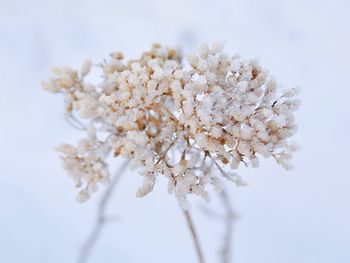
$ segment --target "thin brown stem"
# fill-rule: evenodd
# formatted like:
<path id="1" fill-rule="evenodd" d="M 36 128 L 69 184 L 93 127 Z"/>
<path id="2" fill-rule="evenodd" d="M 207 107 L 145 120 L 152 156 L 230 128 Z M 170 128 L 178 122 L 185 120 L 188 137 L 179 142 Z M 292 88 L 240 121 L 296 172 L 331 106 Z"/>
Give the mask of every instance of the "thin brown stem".
<path id="1" fill-rule="evenodd" d="M 87 262 L 92 251 L 100 235 L 103 228 L 107 222 L 105 213 L 107 205 L 118 182 L 122 174 L 126 169 L 129 163 L 127 159 L 121 166 L 116 174 L 113 178 L 110 184 L 99 202 L 97 214 L 95 223 L 92 230 L 89 235 L 80 251 L 78 256 L 77 263 L 83 263 Z"/>
<path id="2" fill-rule="evenodd" d="M 201 263 L 205 263 L 203 255 L 199 242 L 198 236 L 196 231 L 190 214 L 188 210 L 184 210 L 182 209 L 184 215 L 188 226 L 194 243 L 196 252 L 198 258 L 198 262 Z"/>
<path id="3" fill-rule="evenodd" d="M 225 190 L 226 189 L 222 189 L 220 196 L 221 198 L 226 211 L 225 218 L 224 216 L 225 224 L 225 230 L 221 252 L 222 260 L 223 263 L 227 263 L 231 262 L 232 256 L 232 251 L 231 253 L 232 247 L 233 226 L 234 212 L 229 197 Z"/>

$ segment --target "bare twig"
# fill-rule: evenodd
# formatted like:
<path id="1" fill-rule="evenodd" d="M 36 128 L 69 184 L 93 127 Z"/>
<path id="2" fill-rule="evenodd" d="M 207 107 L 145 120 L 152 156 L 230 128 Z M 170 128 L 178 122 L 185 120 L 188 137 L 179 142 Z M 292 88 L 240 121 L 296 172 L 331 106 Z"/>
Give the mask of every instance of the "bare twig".
<path id="1" fill-rule="evenodd" d="M 107 205 L 118 182 L 122 174 L 128 166 L 129 162 L 127 159 L 121 166 L 116 174 L 113 178 L 108 188 L 105 192 L 100 201 L 98 207 L 96 221 L 92 230 L 85 242 L 79 253 L 77 263 L 83 263 L 87 262 L 92 251 L 94 246 L 96 243 L 100 235 L 103 228 L 108 221 L 105 214 Z"/>
<path id="2" fill-rule="evenodd" d="M 222 189 L 220 196 L 223 202 L 226 212 L 224 219 L 225 221 L 225 230 L 224 234 L 222 247 L 220 253 L 221 251 L 222 261 L 223 263 L 227 263 L 231 262 L 232 253 L 231 252 L 232 248 L 232 244 L 233 226 L 234 212 L 228 195 L 225 190 L 226 189 Z"/>
<path id="3" fill-rule="evenodd" d="M 198 208 L 199 208 L 201 212 L 209 218 L 211 219 L 218 220 L 223 220 L 224 217 L 225 216 L 219 213 L 218 213 L 212 209 L 211 210 L 207 204 L 199 204 Z"/>
<path id="4" fill-rule="evenodd" d="M 233 226 L 234 213 L 230 199 L 225 189 L 223 187 L 221 190 L 220 197 L 222 200 L 225 210 L 225 215 L 222 217 L 225 222 L 225 229 L 222 247 L 220 251 L 220 253 L 222 257 L 222 261 L 223 263 L 227 263 L 231 262 L 232 253 L 231 252 L 232 248 L 232 244 Z M 216 161 L 210 154 L 211 153 L 206 152 L 206 155 L 208 155 L 214 164 L 223 176 L 229 180 L 237 183 L 234 179 L 229 176 Z M 208 212 L 213 218 L 215 214 L 208 210 L 203 212 Z M 218 217 L 217 214 L 216 217 Z"/>
<path id="5" fill-rule="evenodd" d="M 194 243 L 199 263 L 205 263 L 203 255 L 199 242 L 198 236 L 193 224 L 192 219 L 188 210 L 183 210 L 181 207 L 181 209 L 183 212 L 188 226 Z"/>
<path id="6" fill-rule="evenodd" d="M 64 116 L 67 122 L 73 127 L 78 130 L 86 130 L 86 126 L 79 120 L 70 112 L 68 114 L 67 112 Z"/>

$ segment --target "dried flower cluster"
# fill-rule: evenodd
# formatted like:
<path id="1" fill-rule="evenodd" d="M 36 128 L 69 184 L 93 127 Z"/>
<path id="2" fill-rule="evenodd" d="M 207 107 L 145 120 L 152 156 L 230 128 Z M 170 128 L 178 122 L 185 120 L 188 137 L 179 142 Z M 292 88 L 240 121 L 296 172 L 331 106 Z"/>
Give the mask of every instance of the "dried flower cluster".
<path id="1" fill-rule="evenodd" d="M 142 197 L 152 191 L 158 175 L 162 175 L 168 178 L 168 190 L 176 196 L 184 208 L 187 209 L 186 195 L 193 193 L 209 201 L 207 186 L 212 184 L 216 190 L 220 190 L 221 178 L 225 178 L 239 185 L 245 184 L 235 172 L 240 164 L 258 166 L 260 156 L 275 158 L 278 163 L 287 169 L 291 168 L 290 160 L 297 147 L 287 141 L 295 133 L 296 129 L 293 113 L 301 102 L 295 98 L 296 90 L 292 89 L 278 92 L 275 80 L 253 60 L 243 61 L 238 55 L 230 56 L 223 52 L 223 44 L 217 43 L 210 48 L 206 44 L 199 47 L 198 54 L 188 56 L 186 63 L 177 50 L 154 45 L 150 51 L 143 53 L 140 59 L 124 62 L 122 53 L 118 52 L 111 54 L 110 58 L 99 65 L 102 69 L 102 82 L 96 85 L 86 82 L 84 77 L 90 72 L 91 62 L 87 61 L 79 72 L 68 67 L 56 68 L 53 72 L 54 76 L 43 83 L 43 87 L 50 92 L 63 94 L 66 102 L 66 117 L 73 125 L 87 132 L 87 138 L 80 141 L 77 147 L 65 144 L 58 147 L 66 170 L 80 188 L 79 200 L 84 201 L 96 190 L 98 184 L 108 182 L 108 170 L 106 158 L 112 154 L 130 159 L 133 167 L 139 170 L 145 181 L 137 192 L 137 197 Z"/>

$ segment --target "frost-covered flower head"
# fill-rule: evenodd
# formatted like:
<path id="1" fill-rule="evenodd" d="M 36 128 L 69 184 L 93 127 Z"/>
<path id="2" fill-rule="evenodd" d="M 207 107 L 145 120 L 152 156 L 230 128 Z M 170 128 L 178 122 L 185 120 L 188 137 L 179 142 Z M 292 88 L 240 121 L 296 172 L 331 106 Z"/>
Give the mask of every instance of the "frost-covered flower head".
<path id="1" fill-rule="evenodd" d="M 96 85 L 85 81 L 85 76 L 90 72 L 91 62 L 87 61 L 79 72 L 68 67 L 54 69 L 52 78 L 43 83 L 43 87 L 50 92 L 63 94 L 65 98 L 67 120 L 87 133 L 87 138 L 80 141 L 77 147 L 65 144 L 58 148 L 61 153 L 65 168 L 81 190 L 78 199 L 84 201 L 96 190 L 99 183 L 108 182 L 108 167 L 106 158 L 112 154 L 119 157 L 130 159 L 134 168 L 138 170 L 145 180 L 137 192 L 137 197 L 142 197 L 152 191 L 158 176 L 168 177 L 168 190 L 176 196 L 185 210 L 188 204 L 186 200 L 187 194 L 195 194 L 206 200 L 210 199 L 207 189 L 208 185 L 213 185 L 216 190 L 220 190 L 221 177 L 243 186 L 243 181 L 235 172 L 241 164 L 258 167 L 260 157 L 272 157 L 287 170 L 291 168 L 290 160 L 297 146 L 288 142 L 289 138 L 295 134 L 296 128 L 293 112 L 298 108 L 300 101 L 295 98 L 296 89 L 278 91 L 276 81 L 254 60 L 243 61 L 238 55 L 231 56 L 224 52 L 222 44 L 218 43 L 209 48 L 206 44 L 199 47 L 198 54 L 190 55 L 184 62 L 179 51 L 155 44 L 151 50 L 142 54 L 141 58 L 125 62 L 121 52 L 111 53 L 109 60 L 98 65 L 102 68 L 102 81 Z"/>

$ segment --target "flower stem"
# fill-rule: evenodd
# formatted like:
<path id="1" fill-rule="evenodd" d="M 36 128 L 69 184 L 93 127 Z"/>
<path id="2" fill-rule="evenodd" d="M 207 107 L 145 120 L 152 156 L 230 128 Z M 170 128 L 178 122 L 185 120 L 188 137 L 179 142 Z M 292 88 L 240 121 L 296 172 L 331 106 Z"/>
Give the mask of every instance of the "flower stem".
<path id="1" fill-rule="evenodd" d="M 203 255 L 199 242 L 198 236 L 196 231 L 190 214 L 188 210 L 184 210 L 182 209 L 184 215 L 188 226 L 194 243 L 198 260 L 199 263 L 205 263 Z"/>
<path id="2" fill-rule="evenodd" d="M 113 178 L 109 186 L 106 190 L 100 201 L 96 218 L 96 221 L 92 230 L 90 234 L 86 240 L 83 246 L 79 252 L 77 263 L 86 263 L 89 259 L 91 253 L 100 235 L 102 230 L 106 223 L 106 209 L 107 205 L 118 182 L 122 174 L 128 166 L 129 162 L 127 159 L 121 166 L 116 174 Z"/>
<path id="3" fill-rule="evenodd" d="M 222 189 L 220 196 L 224 205 L 226 212 L 225 217 L 224 215 L 225 225 L 225 231 L 224 238 L 221 251 L 222 257 L 222 261 L 223 263 L 227 263 L 231 262 L 232 252 L 233 226 L 234 212 L 228 194 L 225 189 Z"/>

